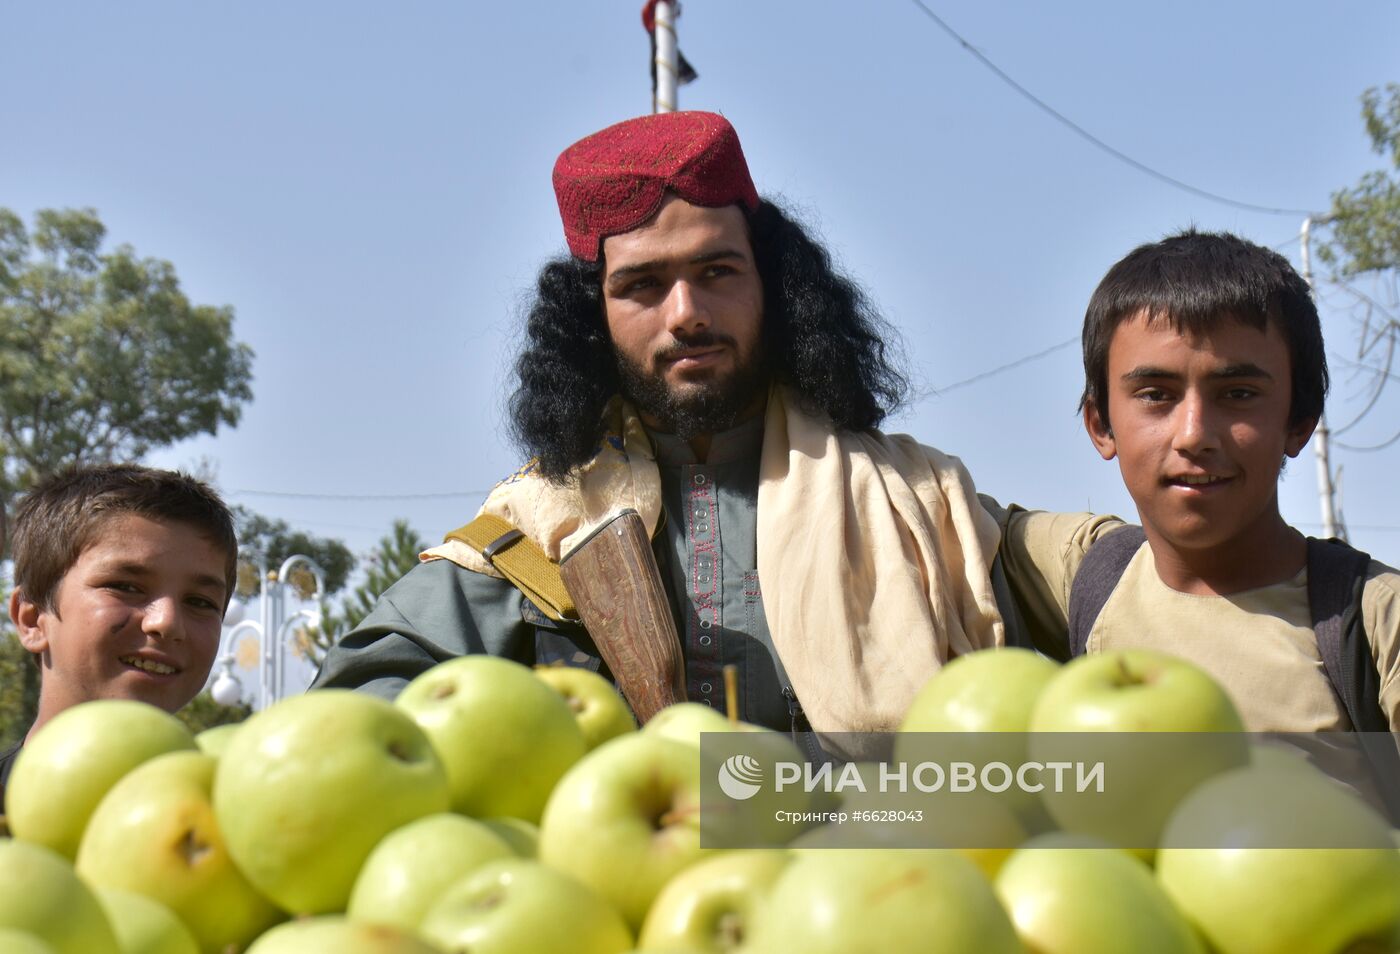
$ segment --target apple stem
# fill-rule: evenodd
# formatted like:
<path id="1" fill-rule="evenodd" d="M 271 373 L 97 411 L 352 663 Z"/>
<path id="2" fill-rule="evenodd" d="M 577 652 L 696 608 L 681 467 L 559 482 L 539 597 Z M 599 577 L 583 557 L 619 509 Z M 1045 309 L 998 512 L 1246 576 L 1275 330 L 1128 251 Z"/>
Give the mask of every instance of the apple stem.
<path id="1" fill-rule="evenodd" d="M 730 911 L 724 913 L 718 921 L 716 933 L 722 950 L 728 950 L 739 947 L 745 939 L 744 918 L 739 912 Z"/>
<path id="2" fill-rule="evenodd" d="M 189 828 L 180 840 L 179 845 L 180 852 L 186 864 L 192 867 L 201 861 L 211 850 L 210 844 L 199 837 L 195 829 Z"/>
<path id="3" fill-rule="evenodd" d="M 1138 685 L 1143 684 L 1146 680 L 1142 679 L 1134 672 L 1130 668 L 1126 659 L 1119 655 L 1118 661 L 1119 675 L 1119 686 L 1125 686 Z"/>
<path id="4" fill-rule="evenodd" d="M 734 664 L 727 664 L 722 669 L 725 689 L 727 717 L 731 724 L 739 722 L 738 707 L 737 669 Z"/>
<path id="5" fill-rule="evenodd" d="M 695 806 L 684 806 L 673 808 L 664 812 L 656 819 L 655 826 L 657 830 L 662 830 L 672 825 L 685 820 L 695 814 L 697 810 Z"/>

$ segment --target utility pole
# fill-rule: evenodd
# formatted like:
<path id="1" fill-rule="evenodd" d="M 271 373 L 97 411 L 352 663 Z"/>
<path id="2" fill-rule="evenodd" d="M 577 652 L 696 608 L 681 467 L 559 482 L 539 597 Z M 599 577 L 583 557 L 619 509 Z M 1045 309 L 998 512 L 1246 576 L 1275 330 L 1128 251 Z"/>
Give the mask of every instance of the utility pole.
<path id="1" fill-rule="evenodd" d="M 1324 411 L 1320 416 L 1312 438 L 1317 466 L 1318 486 L 1323 527 L 1323 538 L 1347 539 L 1345 527 L 1337 515 L 1336 492 L 1330 465 L 1329 446 L 1329 432 Z M 1315 221 L 1313 216 L 1307 216 L 1301 226 L 1300 233 L 1302 276 L 1311 290 L 1313 285 L 1310 257 L 1310 230 Z M 1316 221 L 1320 224 L 1325 220 L 1319 217 Z"/>
<path id="2" fill-rule="evenodd" d="M 656 78 L 653 108 L 653 113 L 665 113 L 677 111 L 678 105 L 679 65 L 677 36 L 675 28 L 675 15 L 676 5 L 669 0 L 657 0 L 654 6 L 654 40 L 655 54 L 654 69 Z"/>

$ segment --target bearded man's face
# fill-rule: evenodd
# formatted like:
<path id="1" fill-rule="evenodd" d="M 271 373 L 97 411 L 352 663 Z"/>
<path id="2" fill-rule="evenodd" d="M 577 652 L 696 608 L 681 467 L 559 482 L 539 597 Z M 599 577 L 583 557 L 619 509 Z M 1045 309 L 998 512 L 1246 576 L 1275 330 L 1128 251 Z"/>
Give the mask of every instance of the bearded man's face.
<path id="1" fill-rule="evenodd" d="M 743 214 L 736 205 L 709 209 L 671 195 L 646 225 L 603 241 L 602 293 L 605 317 L 618 362 L 624 394 L 636 404 L 646 425 L 687 438 L 728 429 L 766 397 L 767 377 L 761 346 L 763 292 Z"/>

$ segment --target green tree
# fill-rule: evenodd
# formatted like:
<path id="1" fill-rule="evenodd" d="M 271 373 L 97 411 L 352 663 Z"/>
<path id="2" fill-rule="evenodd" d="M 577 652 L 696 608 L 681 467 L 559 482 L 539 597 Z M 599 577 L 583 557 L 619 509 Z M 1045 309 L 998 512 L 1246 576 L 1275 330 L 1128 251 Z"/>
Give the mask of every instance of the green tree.
<path id="1" fill-rule="evenodd" d="M 1388 160 L 1389 168 L 1367 172 L 1356 185 L 1333 194 L 1331 215 L 1332 235 L 1319 249 L 1319 257 L 1333 266 L 1340 277 L 1347 278 L 1367 273 L 1400 269 L 1400 84 L 1389 84 L 1383 88 L 1370 88 L 1362 96 L 1362 117 L 1374 150 Z"/>
<path id="2" fill-rule="evenodd" d="M 169 262 L 137 256 L 129 245 L 103 251 L 106 230 L 93 210 L 41 210 L 35 214 L 32 231 L 9 209 L 0 209 L 0 505 L 45 476 L 73 463 L 142 458 L 149 450 L 238 423 L 242 404 L 250 399 L 252 349 L 232 339 L 232 308 L 191 304 Z"/>
<path id="3" fill-rule="evenodd" d="M 24 649 L 12 628 L 0 628 L 0 750 L 7 748 L 21 738 L 31 725 L 37 711 L 39 680 L 38 668 L 35 664 L 33 655 Z"/>
<path id="4" fill-rule="evenodd" d="M 241 553 L 245 558 L 260 556 L 266 562 L 268 571 L 275 571 L 287 557 L 298 554 L 312 558 L 323 570 L 326 595 L 335 594 L 343 588 L 356 563 L 354 555 L 342 541 L 332 538 L 317 537 L 291 527 L 285 520 L 269 518 L 240 506 L 232 508 Z M 244 598 L 257 595 L 260 588 L 256 567 L 246 559 L 241 566 L 236 594 Z M 305 569 L 293 568 L 292 581 L 304 598 L 314 594 L 314 577 Z"/>
<path id="5" fill-rule="evenodd" d="M 365 558 L 366 579 L 341 600 L 338 612 L 325 602 L 321 608 L 321 625 L 303 631 L 301 649 L 318 665 L 327 649 L 361 622 L 370 612 L 383 592 L 420 562 L 418 555 L 425 547 L 419 535 L 405 519 L 394 521 L 391 532 L 380 540 L 375 550 Z"/>
<path id="6" fill-rule="evenodd" d="M 176 717 L 194 734 L 221 725 L 240 722 L 249 717 L 252 711 L 251 706 L 242 703 L 232 706 L 225 706 L 215 701 L 209 692 L 205 691 L 196 696 L 190 703 L 176 713 Z"/>

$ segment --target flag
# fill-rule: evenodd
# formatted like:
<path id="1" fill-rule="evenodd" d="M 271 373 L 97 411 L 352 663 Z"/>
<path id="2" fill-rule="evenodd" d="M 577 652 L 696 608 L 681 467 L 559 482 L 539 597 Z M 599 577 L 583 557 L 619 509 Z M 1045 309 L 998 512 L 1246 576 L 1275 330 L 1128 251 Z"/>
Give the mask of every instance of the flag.
<path id="1" fill-rule="evenodd" d="M 650 48 L 651 56 L 650 67 L 653 95 L 655 95 L 657 86 L 656 65 L 655 8 L 658 0 L 647 0 L 642 10 L 642 22 L 651 39 Z M 681 51 L 677 49 L 678 86 L 686 84 L 698 78 L 698 74 L 687 60 Z M 680 7 L 678 0 L 672 0 L 673 16 L 680 17 Z"/>

